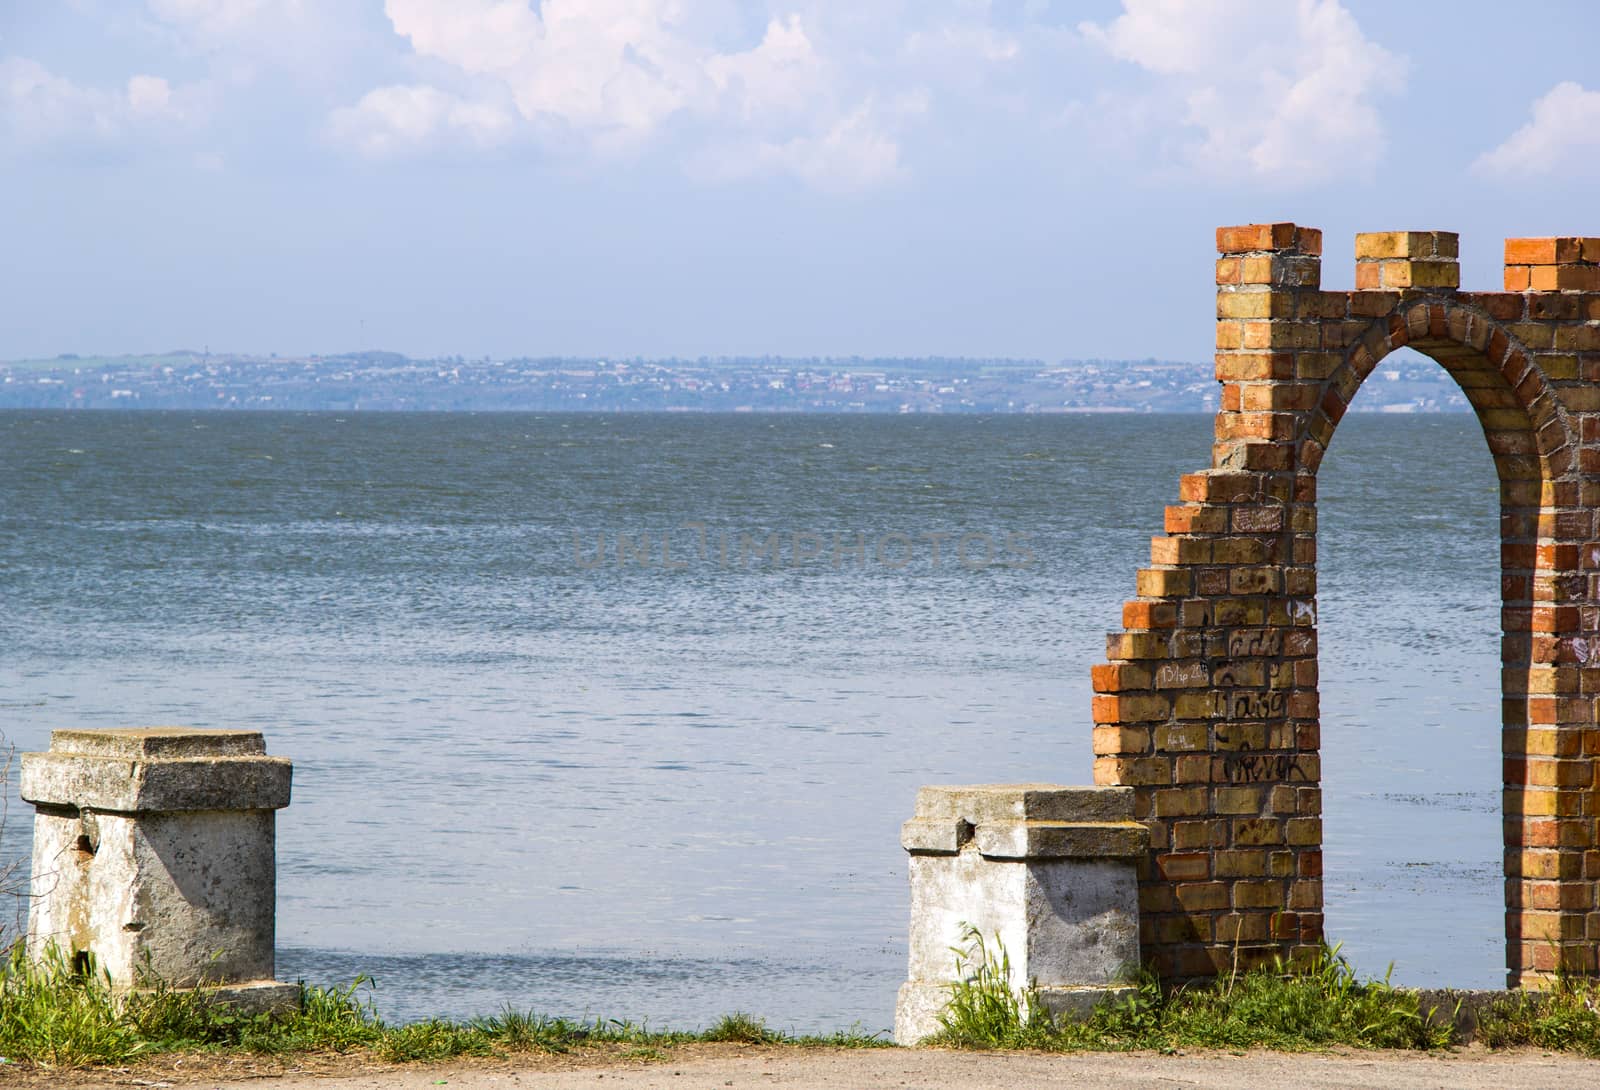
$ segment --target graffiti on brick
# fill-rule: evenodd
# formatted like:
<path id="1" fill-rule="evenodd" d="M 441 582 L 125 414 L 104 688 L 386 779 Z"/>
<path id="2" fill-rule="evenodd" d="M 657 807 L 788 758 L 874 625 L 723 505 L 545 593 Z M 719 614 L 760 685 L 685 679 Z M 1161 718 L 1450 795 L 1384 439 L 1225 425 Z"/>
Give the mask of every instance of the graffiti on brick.
<path id="1" fill-rule="evenodd" d="M 1273 754 L 1255 753 L 1242 748 L 1239 752 L 1226 754 L 1223 758 L 1224 772 L 1229 783 L 1292 782 L 1315 783 L 1302 765 L 1300 756 L 1295 754 Z"/>
<path id="2" fill-rule="evenodd" d="M 1283 653 L 1283 632 L 1278 629 L 1258 629 L 1252 630 L 1235 631 L 1228 636 L 1228 654 L 1230 658 L 1253 656 L 1277 656 Z"/>
<path id="3" fill-rule="evenodd" d="M 1231 720 L 1272 718 L 1284 715 L 1286 708 L 1286 699 L 1284 692 L 1236 692 L 1229 695 L 1227 705 L 1227 718 Z"/>
<path id="4" fill-rule="evenodd" d="M 1229 663 L 1218 667 L 1213 675 L 1213 684 L 1220 689 L 1256 687 L 1262 684 L 1264 676 L 1262 664 L 1256 663 L 1239 664 Z"/>

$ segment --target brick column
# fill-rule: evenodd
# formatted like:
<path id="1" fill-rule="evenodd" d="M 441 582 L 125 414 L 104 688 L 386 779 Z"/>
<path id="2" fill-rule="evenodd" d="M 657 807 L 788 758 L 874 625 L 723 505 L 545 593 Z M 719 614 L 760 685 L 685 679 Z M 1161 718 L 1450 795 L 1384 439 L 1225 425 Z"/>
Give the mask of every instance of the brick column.
<path id="1" fill-rule="evenodd" d="M 1124 606 L 1124 630 L 1108 638 L 1107 664 L 1094 670 L 1096 782 L 1134 785 L 1138 814 L 1152 830 L 1140 894 L 1145 955 L 1166 978 L 1207 976 L 1297 950 L 1321 937 L 1320 808 L 1314 614 L 1315 477 L 1298 471 L 1296 438 L 1340 357 L 1323 352 L 1319 297 L 1321 232 L 1285 223 L 1218 230 L 1216 374 L 1223 387 L 1211 470 L 1182 477 L 1179 505 L 1166 509 L 1166 534 L 1152 539 L 1152 565 L 1138 574 L 1138 597 Z"/>
<path id="2" fill-rule="evenodd" d="M 1600 817 L 1595 700 L 1600 684 L 1600 540 L 1596 514 L 1600 496 L 1600 238 L 1570 236 L 1506 239 L 1504 283 L 1520 305 L 1509 328 L 1528 348 L 1516 353 L 1526 378 L 1550 382 L 1553 410 L 1540 426 L 1551 435 L 1576 428 L 1579 443 L 1540 460 L 1538 477 L 1503 489 L 1502 567 L 1506 591 L 1504 680 L 1507 936 L 1511 983 L 1542 984 L 1565 974 L 1593 975 L 1600 967 L 1596 944 L 1600 941 L 1600 845 L 1595 830 Z M 1502 442 L 1508 458 L 1525 452 Z"/>

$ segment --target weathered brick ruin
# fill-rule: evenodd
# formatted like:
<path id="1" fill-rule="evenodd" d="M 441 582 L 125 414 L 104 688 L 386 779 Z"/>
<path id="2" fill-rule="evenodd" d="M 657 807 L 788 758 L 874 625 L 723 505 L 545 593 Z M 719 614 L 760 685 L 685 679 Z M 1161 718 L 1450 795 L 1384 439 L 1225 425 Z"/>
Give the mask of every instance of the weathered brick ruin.
<path id="1" fill-rule="evenodd" d="M 1167 979 L 1197 978 L 1313 950 L 1323 937 L 1316 592 L 1317 469 L 1341 419 L 1364 381 L 1386 354 L 1405 345 L 1441 363 L 1473 404 L 1498 471 L 1502 516 L 1504 830 L 1509 984 L 1537 985 L 1559 972 L 1595 974 L 1600 933 L 1596 696 L 1600 674 L 1600 533 L 1600 237 L 1507 240 L 1504 292 L 1460 292 L 1456 235 L 1445 231 L 1358 234 L 1355 291 L 1320 289 L 1321 231 L 1280 223 L 1218 229 L 1216 373 L 1222 387 L 1211 468 L 1185 476 L 1122 621 L 1094 675 L 1096 783 L 1131 786 L 1152 842 L 1139 877 L 1143 956 Z"/>

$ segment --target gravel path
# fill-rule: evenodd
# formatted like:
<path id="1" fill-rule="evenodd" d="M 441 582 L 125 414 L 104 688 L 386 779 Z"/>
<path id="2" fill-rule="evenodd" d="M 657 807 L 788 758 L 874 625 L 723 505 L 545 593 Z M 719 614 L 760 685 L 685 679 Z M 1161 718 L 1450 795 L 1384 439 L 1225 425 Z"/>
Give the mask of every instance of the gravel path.
<path id="1" fill-rule="evenodd" d="M 716 1090 L 765 1087 L 810 1088 L 934 1087 L 938 1090 L 1029 1090 L 1036 1087 L 1240 1088 L 1244 1090 L 1343 1088 L 1446 1088 L 1450 1090 L 1501 1090 L 1600 1087 L 1600 1062 L 1534 1051 L 1493 1054 L 1473 1049 L 1446 1055 L 1348 1052 L 1307 1055 L 1262 1052 L 1176 1055 L 1095 1053 L 1068 1055 L 957 1053 L 932 1050 L 814 1050 L 741 1048 L 644 1064 L 611 1064 L 567 1069 L 455 1066 L 392 1069 L 331 1078 L 289 1075 L 234 1082 L 192 1083 L 236 1090 L 428 1090 L 445 1085 L 453 1090 L 499 1090 L 580 1087 L 625 1090 Z"/>

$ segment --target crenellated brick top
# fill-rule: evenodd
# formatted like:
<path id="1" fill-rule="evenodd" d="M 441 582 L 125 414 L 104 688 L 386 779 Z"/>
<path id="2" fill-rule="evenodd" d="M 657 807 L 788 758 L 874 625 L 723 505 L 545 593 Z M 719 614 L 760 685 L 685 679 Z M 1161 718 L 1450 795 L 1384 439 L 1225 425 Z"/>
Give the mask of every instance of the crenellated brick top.
<path id="1" fill-rule="evenodd" d="M 1600 292 L 1600 237 L 1550 237 L 1506 239 L 1504 285 L 1507 291 L 1569 291 Z"/>

